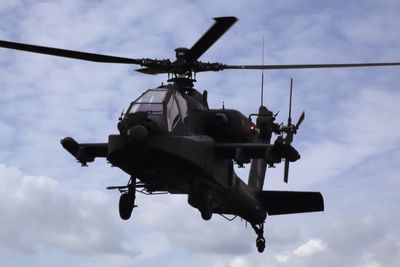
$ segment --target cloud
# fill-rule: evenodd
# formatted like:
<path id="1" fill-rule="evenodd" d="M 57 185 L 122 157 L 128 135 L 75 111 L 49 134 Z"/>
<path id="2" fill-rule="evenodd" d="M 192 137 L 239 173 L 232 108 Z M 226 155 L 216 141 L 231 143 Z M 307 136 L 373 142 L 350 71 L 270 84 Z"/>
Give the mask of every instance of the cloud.
<path id="1" fill-rule="evenodd" d="M 400 100 L 400 94 L 397 92 L 392 92 L 381 90 L 367 88 L 355 96 L 357 101 L 352 98 L 343 100 L 336 109 L 337 114 L 342 114 L 338 116 L 329 115 L 316 121 L 312 118 L 310 123 L 316 126 L 317 131 L 321 131 L 312 140 L 300 143 L 302 155 L 302 160 L 300 165 L 294 167 L 300 176 L 308 176 L 311 172 L 314 176 L 307 178 L 306 184 L 315 182 L 318 180 L 327 179 L 338 176 L 347 171 L 357 164 L 364 161 L 368 158 L 385 153 L 396 148 L 400 147 L 400 127 L 393 127 L 393 122 L 400 114 L 397 104 Z M 317 124 L 324 120 L 323 128 L 319 130 Z M 314 162 L 318 162 L 317 166 Z"/>
<path id="2" fill-rule="evenodd" d="M 276 257 L 277 262 L 279 263 L 283 263 L 287 262 L 290 258 L 289 254 L 277 254 Z"/>
<path id="3" fill-rule="evenodd" d="M 138 205 L 137 212 L 134 219 L 140 228 L 146 231 L 154 231 L 167 238 L 168 242 L 185 250 L 191 252 L 196 253 L 236 255 L 243 255 L 251 252 L 254 246 L 253 235 L 252 229 L 245 229 L 245 223 L 237 219 L 233 222 L 229 222 L 215 213 L 210 221 L 204 221 L 197 210 L 188 205 L 186 196 L 176 196 L 172 195 L 149 197 L 144 198 L 139 195 L 137 201 Z"/>
<path id="4" fill-rule="evenodd" d="M 311 239 L 306 243 L 300 246 L 292 252 L 294 254 L 301 257 L 308 256 L 309 256 L 315 253 L 324 251 L 326 248 L 328 246 L 319 239 Z"/>
<path id="5" fill-rule="evenodd" d="M 327 247 L 327 244 L 325 243 L 320 239 L 310 239 L 310 240 L 303 244 L 298 247 L 292 251 L 291 252 L 279 253 L 276 256 L 276 261 L 279 263 L 285 263 L 291 261 L 295 261 L 299 259 L 292 259 L 299 257 L 299 258 L 312 256 L 313 254 L 325 251 Z"/>
<path id="6" fill-rule="evenodd" d="M 233 267 L 245 267 L 249 266 L 249 264 L 247 260 L 245 259 L 247 258 L 240 257 L 236 257 L 234 258 L 230 261 L 230 265 L 228 266 Z"/>
<path id="7" fill-rule="evenodd" d="M 100 191 L 90 191 L 80 192 L 64 191 L 60 182 L 45 176 L 27 176 L 16 168 L 0 165 L 0 191 L 1 195 L 0 202 L 1 224 L 8 227 L 0 229 L 0 247 L 24 253 L 36 253 L 40 246 L 61 250 L 68 253 L 88 255 L 95 254 L 122 254 L 127 253 L 134 256 L 138 251 L 126 251 L 122 243 L 124 239 L 121 230 L 107 209 L 111 209 L 109 197 Z"/>
<path id="8" fill-rule="evenodd" d="M 325 238 L 329 240 L 329 248 L 326 252 L 334 262 L 345 261 L 355 266 L 360 265 L 367 265 L 367 263 L 373 263 L 385 266 L 396 266 L 399 256 L 400 247 L 396 237 L 399 233 L 399 230 L 395 223 L 390 223 L 398 220 L 399 214 L 393 211 L 392 215 L 387 216 L 387 218 L 382 218 L 370 214 L 358 216 L 355 213 L 351 219 L 347 219 L 343 216 L 337 216 L 336 220 L 329 225 L 324 229 L 325 233 Z"/>
<path id="9" fill-rule="evenodd" d="M 166 81 L 164 76 L 145 76 L 134 73 L 131 66 L 105 65 L 2 50 L 0 54 L 0 107 L 0 161 L 7 164 L 1 168 L 0 195 L 0 243 L 2 260 L 8 262 L 25 257 L 30 265 L 53 266 L 55 259 L 61 264 L 74 258 L 78 266 L 121 265 L 171 266 L 204 265 L 225 266 L 366 266 L 371 265 L 398 266 L 400 246 L 397 240 L 399 214 L 396 209 L 399 199 L 394 189 L 398 187 L 399 146 L 398 107 L 398 68 L 352 70 L 268 71 L 265 76 L 265 103 L 274 111 L 281 110 L 278 121 L 287 121 L 288 83 L 291 76 L 295 78 L 293 117 L 306 110 L 306 119 L 294 142 L 303 158 L 291 166 L 290 185 L 282 185 L 280 168 L 269 170 L 265 188 L 321 190 L 325 196 L 326 210 L 325 214 L 284 216 L 267 220 L 266 235 L 268 245 L 265 253 L 259 255 L 255 250 L 254 232 L 238 220 L 229 223 L 217 217 L 204 223 L 197 211 L 188 206 L 185 197 L 173 196 L 138 198 L 138 206 L 131 221 L 120 222 L 116 211 L 117 195 L 106 195 L 103 190 L 106 185 L 127 183 L 128 176 L 119 170 L 110 168 L 100 159 L 84 170 L 59 146 L 59 139 L 69 135 L 82 142 L 104 142 L 109 134 L 116 132 L 116 124 L 120 111 L 145 90 Z M 98 2 L 66 1 L 33 3 L 5 0 L 0 3 L 0 38 L 92 52 L 133 57 L 173 58 L 175 47 L 192 45 L 209 26 L 214 16 L 234 15 L 239 17 L 239 22 L 201 58 L 231 64 L 257 64 L 261 62 L 261 41 L 264 34 L 266 42 L 266 62 L 270 64 L 349 62 L 354 61 L 396 61 L 399 53 L 397 1 L 372 2 L 340 1 L 325 3 L 318 1 L 236 1 L 232 3 L 209 1 L 104 1 Z M 227 72 L 199 74 L 196 86 L 200 89 L 208 89 L 211 107 L 220 108 L 224 100 L 227 107 L 241 110 L 246 115 L 257 110 L 259 103 L 260 72 Z M 327 246 L 324 251 L 301 257 L 293 252 L 317 236 Z M 26 262 L 18 262 L 12 266 L 27 266 Z M 376 218 L 364 219 L 367 214 L 374 214 Z M 133 259 L 125 255 L 136 255 L 142 253 Z"/>

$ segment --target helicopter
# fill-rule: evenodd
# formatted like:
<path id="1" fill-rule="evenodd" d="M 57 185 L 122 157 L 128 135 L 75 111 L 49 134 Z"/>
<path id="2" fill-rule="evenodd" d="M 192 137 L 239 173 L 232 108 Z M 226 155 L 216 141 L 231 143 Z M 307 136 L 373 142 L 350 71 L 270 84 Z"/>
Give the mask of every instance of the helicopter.
<path id="1" fill-rule="evenodd" d="M 287 184 L 289 175 L 289 164 L 300 159 L 300 154 L 292 145 L 293 139 L 306 116 L 303 111 L 296 123 L 292 122 L 291 110 L 292 102 L 292 79 L 290 85 L 289 114 L 287 123 L 276 123 L 276 115 L 261 103 L 257 112 L 246 116 L 234 109 L 211 109 L 208 104 L 208 91 L 201 92 L 194 88 L 197 73 L 232 69 L 241 70 L 267 70 L 356 67 L 400 66 L 398 62 L 382 63 L 316 64 L 278 65 L 228 65 L 216 62 L 203 62 L 198 59 L 227 31 L 236 23 L 237 17 L 216 17 L 214 23 L 190 49 L 181 47 L 175 49 L 176 60 L 164 59 L 130 58 L 76 51 L 0 40 L 0 47 L 55 56 L 102 63 L 128 64 L 142 66 L 135 70 L 146 75 L 168 74 L 167 83 L 145 91 L 138 98 L 131 102 L 126 111 L 122 113 L 118 120 L 117 126 L 119 133 L 109 135 L 106 143 L 80 143 L 71 137 L 66 137 L 61 140 L 61 145 L 84 167 L 97 158 L 106 158 L 111 165 L 119 168 L 130 176 L 126 185 L 106 187 L 108 190 L 120 190 L 119 213 L 122 220 L 129 220 L 136 206 L 136 192 L 149 195 L 165 193 L 187 195 L 189 204 L 200 212 L 202 219 L 210 220 L 214 214 L 218 214 L 229 220 L 240 217 L 251 225 L 256 234 L 256 247 L 259 252 L 263 252 L 265 248 L 264 226 L 267 216 L 324 211 L 323 195 L 319 192 L 283 191 L 263 190 L 267 168 L 283 163 L 284 167 L 283 181 Z M 250 163 L 249 174 L 247 184 L 235 173 L 234 164 L 240 167 Z"/>

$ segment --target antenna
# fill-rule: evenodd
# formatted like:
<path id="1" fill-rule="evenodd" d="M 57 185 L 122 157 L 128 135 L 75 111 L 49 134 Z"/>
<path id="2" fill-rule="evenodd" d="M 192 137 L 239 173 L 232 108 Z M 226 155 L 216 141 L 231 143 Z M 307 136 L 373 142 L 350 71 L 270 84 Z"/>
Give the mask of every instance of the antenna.
<path id="1" fill-rule="evenodd" d="M 263 106 L 263 97 L 264 85 L 263 87 L 264 83 L 264 69 L 262 69 L 261 82 L 261 106 Z M 262 45 L 262 66 L 264 66 L 264 37 L 263 35 L 262 42 L 263 40 Z"/>

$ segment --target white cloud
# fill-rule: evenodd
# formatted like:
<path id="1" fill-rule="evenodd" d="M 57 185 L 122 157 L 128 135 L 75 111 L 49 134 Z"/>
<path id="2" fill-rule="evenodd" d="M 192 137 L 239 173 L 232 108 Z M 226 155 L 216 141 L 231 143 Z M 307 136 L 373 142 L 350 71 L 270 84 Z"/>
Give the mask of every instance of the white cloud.
<path id="1" fill-rule="evenodd" d="M 63 190 L 61 183 L 45 176 L 26 176 L 16 168 L 0 165 L 0 181 L 1 195 L 0 202 L 1 224 L 8 227 L 0 229 L 0 247 L 6 248 L 15 251 L 34 253 L 40 247 L 50 247 L 74 254 L 93 254 L 104 253 L 119 254 L 128 253 L 134 255 L 136 250 L 125 251 L 122 245 L 124 239 L 121 230 L 115 222 L 114 218 L 105 209 L 111 208 L 109 197 L 101 192 L 95 191 L 75 192 Z"/>
<path id="2" fill-rule="evenodd" d="M 230 262 L 230 267 L 245 267 L 250 266 L 250 265 L 247 260 L 243 257 L 234 257 Z"/>
<path id="3" fill-rule="evenodd" d="M 400 110 L 397 103 L 400 101 L 400 94 L 396 92 L 385 91 L 376 89 L 365 89 L 355 96 L 357 101 L 352 98 L 342 100 L 342 101 L 335 110 L 335 114 L 340 114 L 340 116 L 331 114 L 316 121 L 312 118 L 310 123 L 315 125 L 318 131 L 317 124 L 321 124 L 320 121 L 324 122 L 321 131 L 311 140 L 301 143 L 302 149 L 300 149 L 302 156 L 301 164 L 293 164 L 297 174 L 301 177 L 307 177 L 305 184 L 308 184 L 338 176 L 344 172 L 348 171 L 356 165 L 364 161 L 368 158 L 383 154 L 389 151 L 400 147 L 400 127 L 395 126 L 394 122 L 400 115 Z M 313 177 L 309 177 L 311 172 Z"/>
<path id="4" fill-rule="evenodd" d="M 321 252 L 325 250 L 327 246 L 326 244 L 321 241 L 323 240 L 317 239 L 311 239 L 306 243 L 298 247 L 298 248 L 293 251 L 293 255 L 294 254 L 301 257 L 308 256 L 309 256 L 318 252 Z"/>
<path id="5" fill-rule="evenodd" d="M 277 262 L 281 264 L 292 263 L 301 261 L 302 258 L 306 258 L 310 257 L 315 254 L 320 252 L 324 252 L 326 250 L 327 246 L 321 239 L 310 239 L 310 240 L 303 244 L 298 247 L 292 251 L 288 252 L 281 253 L 277 253 L 275 257 Z"/>
<path id="6" fill-rule="evenodd" d="M 180 247 L 186 251 L 217 254 L 238 255 L 243 255 L 252 251 L 253 247 L 253 233 L 251 229 L 245 229 L 245 223 L 237 219 L 233 222 L 229 222 L 220 216 L 215 214 L 210 221 L 203 221 L 198 210 L 193 208 L 187 204 L 187 197 L 170 195 L 154 197 L 143 197 L 139 195 L 137 201 L 139 207 L 134 212 L 134 218 L 141 229 L 148 231 L 154 231 L 167 238 L 170 244 Z"/>
<path id="7" fill-rule="evenodd" d="M 302 159 L 291 166 L 291 182 L 288 186 L 281 183 L 281 172 L 270 170 L 266 187 L 323 189 L 327 205 L 325 214 L 286 216 L 268 219 L 266 230 L 268 245 L 265 253 L 260 255 L 256 252 L 253 232 L 238 221 L 231 223 L 216 218 L 203 223 L 197 211 L 188 206 L 184 197 L 174 197 L 139 199 L 132 221 L 120 222 L 116 211 L 117 196 L 97 191 L 112 183 L 126 183 L 127 177 L 121 171 L 107 168 L 105 161 L 96 161 L 90 168 L 80 169 L 58 143 L 61 138 L 68 135 L 85 142 L 101 142 L 107 140 L 107 135 L 116 131 L 116 121 L 121 110 L 144 90 L 158 85 L 165 77 L 152 77 L 135 74 L 130 66 L 103 65 L 9 51 L 0 49 L 0 161 L 20 169 L 2 166 L 1 173 L 12 179 L 2 178 L 0 189 L 1 228 L 0 233 L 1 258 L 6 262 L 26 257 L 31 265 L 54 266 L 54 258 L 71 260 L 71 254 L 80 266 L 118 265 L 128 266 L 139 262 L 147 266 L 186 266 L 190 263 L 201 267 L 216 261 L 219 266 L 241 265 L 260 266 L 279 260 L 278 266 L 289 264 L 300 267 L 314 265 L 325 266 L 378 264 L 382 266 L 397 266 L 400 246 L 397 240 L 398 197 L 392 189 L 398 187 L 399 158 L 392 155 L 398 148 L 399 128 L 396 122 L 399 114 L 398 69 L 287 71 L 266 73 L 266 102 L 274 111 L 281 110 L 278 121 L 286 121 L 288 80 L 292 75 L 295 79 L 294 117 L 305 108 L 307 118 L 294 142 L 301 148 Z M 261 39 L 265 34 L 267 63 L 322 63 L 348 61 L 396 61 L 399 54 L 398 21 L 396 12 L 399 8 L 399 1 L 368 2 L 350 1 L 321 2 L 316 1 L 255 1 L 237 1 L 233 3 L 209 1 L 104 1 L 98 2 L 66 1 L 33 3 L 5 0 L 0 3 L 0 38 L 86 51 L 133 57 L 173 58 L 173 48 L 180 46 L 191 46 L 210 24 L 213 16 L 234 15 L 239 17 L 239 22 L 201 58 L 232 64 L 258 64 L 261 60 Z M 246 115 L 258 109 L 259 72 L 226 72 L 198 75 L 198 88 L 208 90 L 211 106 L 220 107 L 223 100 L 228 107 L 239 109 Z M 305 236 L 318 236 L 330 245 L 323 252 L 301 257 L 292 252 L 301 239 L 306 247 Z M 366 214 L 376 214 L 381 219 L 368 224 L 361 219 Z M 138 251 L 142 253 L 134 259 L 124 256 Z M 27 266 L 26 262 L 18 262 L 9 266 Z M 329 226 L 339 220 L 340 227 Z"/>
<path id="8" fill-rule="evenodd" d="M 279 263 L 283 263 L 287 262 L 290 258 L 289 254 L 277 254 L 276 257 L 277 262 Z"/>

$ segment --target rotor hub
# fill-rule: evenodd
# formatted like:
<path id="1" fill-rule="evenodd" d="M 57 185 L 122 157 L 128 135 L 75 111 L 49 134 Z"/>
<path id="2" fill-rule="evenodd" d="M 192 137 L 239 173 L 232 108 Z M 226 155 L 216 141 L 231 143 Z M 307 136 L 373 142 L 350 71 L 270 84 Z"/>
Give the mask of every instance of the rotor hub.
<path id="1" fill-rule="evenodd" d="M 176 58 L 178 62 L 182 60 L 182 61 L 186 61 L 185 54 L 186 56 L 187 51 L 189 51 L 189 49 L 188 48 L 180 47 L 175 49 L 176 57 Z"/>

